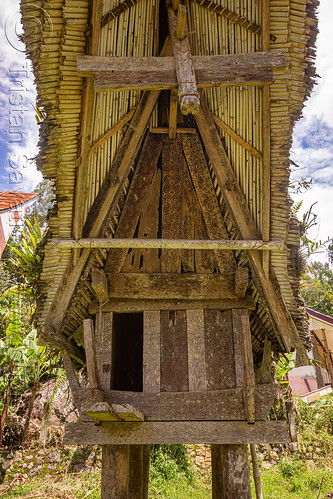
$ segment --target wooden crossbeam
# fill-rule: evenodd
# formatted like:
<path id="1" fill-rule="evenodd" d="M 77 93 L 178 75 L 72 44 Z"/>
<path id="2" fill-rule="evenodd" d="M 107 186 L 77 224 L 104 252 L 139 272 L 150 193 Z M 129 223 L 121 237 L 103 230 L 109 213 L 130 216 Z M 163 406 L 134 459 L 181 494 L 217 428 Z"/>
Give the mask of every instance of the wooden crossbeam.
<path id="1" fill-rule="evenodd" d="M 129 58 L 123 57 L 77 56 L 77 69 L 82 76 L 88 76 L 94 73 L 94 84 L 96 90 L 104 91 L 107 89 L 111 91 L 136 88 L 141 89 L 167 89 L 176 88 L 178 84 L 175 57 L 137 57 Z M 232 54 L 209 56 L 192 56 L 196 84 L 198 88 L 232 85 L 263 85 L 273 81 L 272 68 L 286 65 L 283 53 L 256 52 L 245 54 Z M 185 79 L 188 75 L 178 76 Z M 180 65 L 185 62 L 179 60 Z"/>
<path id="2" fill-rule="evenodd" d="M 261 34 L 261 27 L 253 21 L 251 21 L 244 17 L 231 11 L 225 7 L 222 6 L 210 0 L 192 0 L 192 2 L 196 3 L 219 16 L 222 16 L 226 18 L 231 22 L 239 25 L 243 27 L 256 34 Z M 277 40 L 273 34 L 269 37 L 273 41 Z"/>
<path id="3" fill-rule="evenodd" d="M 265 242 L 261 240 L 193 240 L 185 239 L 150 239 L 120 238 L 116 237 L 111 239 L 105 238 L 82 238 L 78 240 L 54 238 L 48 243 L 52 246 L 63 248 L 74 248 L 78 249 L 87 248 L 145 248 L 168 249 L 186 249 L 201 250 L 205 249 L 216 250 L 239 250 L 282 251 L 286 250 L 286 246 L 282 240 Z"/>
<path id="4" fill-rule="evenodd" d="M 224 299 L 232 299 L 236 298 L 234 290 L 234 279 L 232 275 L 227 277 L 219 274 L 196 274 L 186 273 L 182 274 L 170 273 L 152 273 L 148 274 L 142 273 L 129 272 L 127 273 L 119 273 L 109 274 L 108 278 L 110 298 L 136 299 L 149 299 L 160 300 L 169 299 L 192 300 L 200 300 L 213 299 L 217 297 Z"/>
<path id="5" fill-rule="evenodd" d="M 94 314 L 98 313 L 101 309 L 106 312 L 108 311 L 122 313 L 127 313 L 147 311 L 156 311 L 167 310 L 171 311 L 180 310 L 188 310 L 190 301 L 186 300 L 173 299 L 167 300 L 154 300 L 150 299 L 146 300 L 132 299 L 112 299 L 112 300 L 101 305 L 96 301 L 91 303 L 89 307 L 89 313 Z M 256 308 L 256 304 L 251 297 L 245 296 L 247 297 L 237 299 L 191 300 L 191 310 L 205 309 L 208 310 L 227 310 L 240 308 L 244 309 L 253 310 Z"/>
<path id="6" fill-rule="evenodd" d="M 234 225 L 238 230 L 240 237 L 246 239 L 259 238 L 259 232 L 254 221 L 243 193 L 236 178 L 215 126 L 212 116 L 206 104 L 202 103 L 199 112 L 196 116 L 196 121 L 205 146 L 206 152 L 212 164 L 224 198 L 233 221 Z M 304 346 L 300 340 L 298 334 L 296 327 L 279 291 L 273 286 L 272 279 L 268 277 L 263 268 L 260 255 L 256 252 L 248 252 L 249 258 L 252 269 L 254 278 L 259 290 L 264 296 L 267 302 L 269 312 L 276 325 L 281 339 L 285 347 L 289 352 L 291 348 L 297 348 L 306 364 L 307 358 Z"/>
<path id="7" fill-rule="evenodd" d="M 89 422 L 70 423 L 65 426 L 64 445 L 95 445 L 162 444 L 188 444 L 193 442 L 207 444 L 229 444 L 252 443 L 289 443 L 289 438 L 286 421 L 258 421 L 250 425 L 245 421 L 172 421 L 168 422 L 161 421 L 157 422 L 117 422 L 103 423 L 99 426 Z"/>

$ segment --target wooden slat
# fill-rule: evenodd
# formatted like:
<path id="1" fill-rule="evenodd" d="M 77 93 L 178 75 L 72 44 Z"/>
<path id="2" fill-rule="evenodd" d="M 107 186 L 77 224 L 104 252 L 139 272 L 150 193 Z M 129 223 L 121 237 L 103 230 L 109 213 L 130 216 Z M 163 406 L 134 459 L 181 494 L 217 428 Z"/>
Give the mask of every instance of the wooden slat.
<path id="1" fill-rule="evenodd" d="M 160 344 L 161 340 L 160 329 L 160 311 L 144 311 L 144 318 L 143 343 L 143 391 L 146 393 L 159 393 L 161 388 L 160 371 Z"/>
<path id="2" fill-rule="evenodd" d="M 271 341 L 269 340 L 267 334 L 265 337 L 263 353 L 260 376 L 260 383 L 264 384 L 269 383 L 271 382 L 272 374 L 271 375 L 272 362 Z"/>
<path id="3" fill-rule="evenodd" d="M 64 440 L 64 445 L 101 445 L 110 444 L 114 445 L 125 444 L 187 444 L 195 442 L 199 444 L 204 443 L 234 444 L 249 443 L 289 443 L 289 437 L 285 421 L 277 421 L 257 422 L 251 425 L 244 421 L 212 422 L 203 421 L 199 422 L 188 421 L 184 422 L 153 422 L 133 423 L 129 422 L 115 423 L 105 423 L 96 427 L 94 423 L 70 423 L 66 425 Z"/>
<path id="4" fill-rule="evenodd" d="M 204 142 L 206 151 L 215 171 L 221 190 L 234 224 L 242 238 L 254 238 L 259 237 L 258 230 L 250 212 L 244 195 L 240 188 L 215 126 L 211 114 L 205 104 L 202 103 L 196 119 L 201 136 Z M 254 279 L 259 289 L 264 296 L 267 302 L 269 310 L 276 324 L 281 339 L 285 347 L 288 351 L 293 347 L 297 347 L 303 357 L 305 362 L 307 357 L 304 346 L 299 339 L 296 327 L 289 312 L 284 303 L 280 292 L 275 289 L 271 280 L 267 276 L 263 268 L 260 256 L 253 252 L 249 252 L 249 258 L 252 269 Z"/>
<path id="5" fill-rule="evenodd" d="M 204 311 L 199 309 L 200 310 L 187 310 L 186 314 L 187 324 L 188 361 L 189 391 L 198 392 L 206 391 L 207 389 L 206 367 L 205 358 L 205 339 L 204 316 Z"/>
<path id="6" fill-rule="evenodd" d="M 188 391 L 188 367 L 187 344 L 186 311 L 160 311 L 161 329 L 161 392 L 184 392 Z"/>
<path id="7" fill-rule="evenodd" d="M 98 381 L 96 367 L 95 348 L 94 325 L 92 319 L 84 319 L 83 322 L 84 342 L 86 359 L 87 370 L 89 386 L 93 389 L 98 389 Z"/>
<path id="8" fill-rule="evenodd" d="M 238 266 L 236 270 L 235 279 L 235 293 L 238 298 L 244 298 L 245 295 L 249 284 L 249 272 L 247 267 L 244 267 Z"/>
<path id="9" fill-rule="evenodd" d="M 110 298 L 143 299 L 174 299 L 203 300 L 216 299 L 216 297 L 231 299 L 236 297 L 234 291 L 234 276 L 225 277 L 218 274 L 179 274 L 167 273 L 151 274 L 128 272 L 129 273 L 108 274 L 109 292 Z"/>
<path id="10" fill-rule="evenodd" d="M 178 102 L 177 91 L 176 89 L 172 89 L 170 93 L 170 101 L 169 122 L 169 138 L 173 140 L 174 139 L 176 139 L 177 131 L 177 120 Z"/>

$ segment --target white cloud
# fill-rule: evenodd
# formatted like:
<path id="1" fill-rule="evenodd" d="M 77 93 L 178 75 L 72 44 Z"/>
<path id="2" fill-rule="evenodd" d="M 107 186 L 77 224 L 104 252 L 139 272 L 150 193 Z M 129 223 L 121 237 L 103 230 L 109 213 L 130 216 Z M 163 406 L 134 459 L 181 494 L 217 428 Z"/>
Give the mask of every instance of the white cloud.
<path id="1" fill-rule="evenodd" d="M 41 180 L 41 174 L 37 171 L 34 161 L 27 161 L 23 159 L 37 156 L 38 128 L 35 117 L 35 111 L 31 105 L 35 105 L 36 91 L 34 85 L 34 80 L 30 62 L 25 59 L 24 46 L 17 36 L 22 30 L 20 24 L 19 1 L 2 0 L 2 15 L 0 21 L 0 103 L 2 111 L 0 119 L 1 137 L 1 144 L 7 151 L 7 156 L 1 156 L 1 174 L 0 178 L 3 188 L 12 190 L 19 189 L 27 191 L 32 191 Z M 20 184 L 11 183 L 15 178 L 20 179 Z M 15 160 L 18 164 L 13 167 Z"/>

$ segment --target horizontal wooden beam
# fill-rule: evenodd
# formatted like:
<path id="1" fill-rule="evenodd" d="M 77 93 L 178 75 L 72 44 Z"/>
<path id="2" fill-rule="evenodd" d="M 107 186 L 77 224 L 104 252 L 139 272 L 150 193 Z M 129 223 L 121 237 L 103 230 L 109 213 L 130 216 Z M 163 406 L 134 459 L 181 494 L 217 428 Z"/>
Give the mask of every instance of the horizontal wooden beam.
<path id="1" fill-rule="evenodd" d="M 215 420 L 240 421 L 246 421 L 246 410 L 244 402 L 244 391 L 241 387 L 221 390 L 211 390 L 203 392 L 168 392 L 150 393 L 108 390 L 104 391 L 105 407 L 103 421 L 115 421 L 115 407 L 135 407 L 138 412 L 143 414 L 145 421 L 169 421 L 176 420 L 211 421 Z M 265 420 L 276 398 L 278 386 L 273 384 L 256 385 L 254 392 L 255 420 Z M 82 387 L 81 392 L 81 410 L 87 414 L 93 411 L 94 405 L 96 413 L 102 405 L 92 401 L 93 391 Z"/>
<path id="2" fill-rule="evenodd" d="M 90 76 L 94 72 L 95 80 L 95 88 L 102 90 L 108 89 L 115 90 L 130 88 L 149 89 L 165 89 L 176 88 L 178 84 L 175 61 L 174 57 L 141 57 L 137 58 L 88 56 L 78 56 L 77 61 L 77 70 L 84 76 Z M 273 81 L 272 67 L 285 66 L 285 58 L 283 53 L 277 52 L 257 52 L 245 54 L 232 54 L 212 56 L 193 56 L 192 59 L 198 88 L 226 85 L 264 84 Z"/>
<path id="3" fill-rule="evenodd" d="M 198 310 L 202 309 L 217 310 L 244 309 L 254 310 L 256 305 L 252 298 L 248 297 L 233 299 L 199 300 L 177 300 L 173 299 L 167 300 L 161 300 L 117 299 L 113 299 L 107 303 L 101 305 L 98 301 L 92 302 L 89 307 L 89 313 L 94 314 L 99 313 L 100 309 L 104 312 L 111 312 L 126 313 L 159 310 L 168 310 L 172 311 L 179 310 Z"/>
<path id="4" fill-rule="evenodd" d="M 289 438 L 286 421 L 274 421 L 256 422 L 252 424 L 242 421 L 202 421 L 198 422 L 192 421 L 174 421 L 170 422 L 125 422 L 103 423 L 98 427 L 94 423 L 82 422 L 66 424 L 64 439 L 64 445 L 106 445 L 113 444 L 117 445 L 140 444 L 188 444 L 192 443 L 203 444 L 230 444 L 263 443 L 289 443 Z"/>
<path id="5" fill-rule="evenodd" d="M 153 127 L 149 129 L 150 133 L 161 134 L 169 134 L 169 128 L 165 127 Z M 177 135 L 177 133 L 184 133 L 193 134 L 197 133 L 197 129 L 195 128 L 182 128 L 179 127 L 175 130 Z"/>
<path id="6" fill-rule="evenodd" d="M 237 250 L 284 251 L 286 247 L 282 240 L 272 241 L 267 242 L 260 240 L 192 240 L 170 239 L 146 239 L 114 238 L 81 238 L 80 240 L 55 238 L 49 241 L 50 246 L 55 246 L 61 248 L 76 248 L 80 249 L 85 248 L 146 248 L 169 249 L 186 249 L 201 250 L 205 249 L 218 250 Z"/>
<path id="7" fill-rule="evenodd" d="M 110 298 L 143 299 L 172 299 L 195 300 L 223 298 L 231 299 L 236 298 L 234 287 L 234 276 L 223 276 L 219 274 L 196 274 L 186 273 L 182 274 L 168 273 L 149 273 L 151 274 L 129 272 L 123 273 L 108 274 L 109 290 L 109 294 Z"/>

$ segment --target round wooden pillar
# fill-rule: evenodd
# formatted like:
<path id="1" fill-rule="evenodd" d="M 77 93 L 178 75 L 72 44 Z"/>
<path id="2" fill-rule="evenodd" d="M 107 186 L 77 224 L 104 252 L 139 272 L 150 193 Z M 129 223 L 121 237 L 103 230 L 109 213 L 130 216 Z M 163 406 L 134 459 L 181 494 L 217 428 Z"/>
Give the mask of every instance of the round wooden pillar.
<path id="1" fill-rule="evenodd" d="M 248 447 L 246 444 L 238 445 L 211 445 L 212 471 L 212 499 L 251 499 Z"/>

